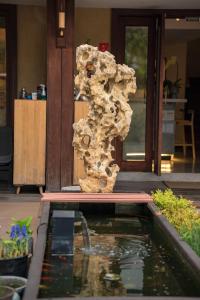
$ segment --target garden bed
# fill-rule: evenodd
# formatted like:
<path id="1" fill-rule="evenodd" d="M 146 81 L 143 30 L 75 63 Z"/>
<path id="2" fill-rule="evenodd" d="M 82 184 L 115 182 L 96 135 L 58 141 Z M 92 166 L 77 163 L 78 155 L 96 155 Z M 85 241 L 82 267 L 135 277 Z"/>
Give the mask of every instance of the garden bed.
<path id="1" fill-rule="evenodd" d="M 147 206 L 153 215 L 154 219 L 164 231 L 166 235 L 166 236 L 175 248 L 176 248 L 177 254 L 187 262 L 189 267 L 191 268 L 191 272 L 197 273 L 200 278 L 200 258 L 193 250 L 180 236 L 177 231 L 168 221 L 161 213 L 160 211 L 154 203 L 149 203 Z"/>

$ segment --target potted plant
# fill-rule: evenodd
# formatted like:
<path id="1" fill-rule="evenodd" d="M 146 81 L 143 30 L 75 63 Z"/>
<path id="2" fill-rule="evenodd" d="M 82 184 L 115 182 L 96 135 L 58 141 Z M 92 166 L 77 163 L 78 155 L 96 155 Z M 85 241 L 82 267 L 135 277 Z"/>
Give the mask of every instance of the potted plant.
<path id="1" fill-rule="evenodd" d="M 27 279 L 23 277 L 13 276 L 0 276 L 0 285 L 5 286 L 11 287 L 12 288 L 21 296 L 22 296 L 27 283 Z"/>
<path id="2" fill-rule="evenodd" d="M 21 231 L 24 227 L 26 227 L 26 231 L 28 236 L 29 252 L 29 253 L 33 254 L 33 241 L 31 225 L 32 221 L 32 217 L 30 216 L 27 217 L 22 219 L 20 219 L 18 220 L 14 218 L 12 218 L 11 230 L 12 230 L 12 226 L 20 226 Z M 9 234 L 12 232 L 8 232 Z"/>
<path id="3" fill-rule="evenodd" d="M 12 300 L 13 298 L 14 293 L 15 293 L 14 289 L 11 288 L 7 286 L 0 286 L 0 300 Z"/>
<path id="4" fill-rule="evenodd" d="M 180 78 L 178 79 L 177 80 L 173 82 L 170 80 L 164 80 L 163 84 L 163 88 L 164 98 L 171 98 L 176 99 L 178 96 L 181 85 L 180 83 L 181 79 Z"/>
<path id="5" fill-rule="evenodd" d="M 174 99 L 178 98 L 179 91 L 181 87 L 180 81 L 182 80 L 180 78 L 176 80 L 177 81 L 172 82 L 170 93 L 171 98 L 175 98 Z"/>
<path id="6" fill-rule="evenodd" d="M 30 251 L 32 246 L 30 248 L 30 240 L 32 240 L 30 233 L 30 223 L 28 226 L 24 224 L 24 222 L 20 223 L 20 219 L 19 221 L 15 221 L 14 225 L 13 223 L 9 232 L 9 239 L 0 239 L 0 275 L 10 275 L 26 277 L 28 269 L 29 259 L 31 255 Z"/>

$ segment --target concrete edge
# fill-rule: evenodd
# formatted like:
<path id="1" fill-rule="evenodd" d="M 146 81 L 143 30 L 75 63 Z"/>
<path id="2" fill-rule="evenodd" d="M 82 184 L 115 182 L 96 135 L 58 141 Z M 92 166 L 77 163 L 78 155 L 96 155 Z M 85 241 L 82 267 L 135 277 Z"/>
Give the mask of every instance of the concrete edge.
<path id="1" fill-rule="evenodd" d="M 31 262 L 29 270 L 27 286 L 24 293 L 23 300 L 33 300 L 37 299 L 38 292 L 39 288 L 42 269 L 42 265 L 44 257 L 46 245 L 46 239 L 48 226 L 50 205 L 49 203 L 45 203 L 43 204 L 42 205 L 42 211 L 41 216 L 40 223 L 38 227 L 38 232 L 34 253 Z"/>

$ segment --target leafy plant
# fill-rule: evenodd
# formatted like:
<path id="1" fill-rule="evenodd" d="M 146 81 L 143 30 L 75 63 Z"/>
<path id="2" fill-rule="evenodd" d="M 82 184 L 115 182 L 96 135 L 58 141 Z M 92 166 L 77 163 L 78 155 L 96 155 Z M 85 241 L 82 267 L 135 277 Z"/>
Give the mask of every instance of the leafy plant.
<path id="1" fill-rule="evenodd" d="M 171 224 L 175 227 L 180 234 L 183 239 L 193 248 L 196 253 L 200 255 L 200 215 L 194 207 L 191 201 L 182 197 L 178 197 L 173 194 L 172 190 L 168 189 L 164 191 L 158 190 L 154 193 L 152 195 L 155 203 L 166 217 Z"/>
<path id="2" fill-rule="evenodd" d="M 164 80 L 163 85 L 164 92 L 165 98 L 168 97 L 174 97 L 176 93 L 176 97 L 177 96 L 179 91 L 181 87 L 181 80 L 180 78 L 178 79 L 177 80 L 173 82 L 170 80 Z"/>
<path id="3" fill-rule="evenodd" d="M 29 218 L 18 220 L 14 220 L 15 224 L 12 225 L 10 230 L 9 233 L 9 239 L 1 239 L 0 242 L 0 259 L 11 258 L 15 258 L 21 256 L 28 255 L 29 253 L 29 241 L 31 236 L 32 230 L 31 231 L 30 226 L 32 219 L 32 217 L 27 217 Z"/>
<path id="4" fill-rule="evenodd" d="M 20 241 L 14 240 L 3 240 L 2 239 L 0 249 L 1 247 L 0 255 L 0 259 L 5 259 L 14 258 L 22 256 L 28 255 L 28 251 L 29 247 L 28 243 L 28 239 L 24 239 Z"/>
<path id="5" fill-rule="evenodd" d="M 28 234 L 31 235 L 32 233 L 32 231 L 30 227 L 31 225 L 32 220 L 32 216 L 30 216 L 26 217 L 27 218 L 16 220 L 18 219 L 12 218 L 13 223 L 11 224 L 14 225 L 19 225 L 21 229 L 25 226 Z"/>
<path id="6" fill-rule="evenodd" d="M 188 230 L 188 228 L 184 226 L 181 227 L 180 232 L 180 233 L 182 237 L 193 249 L 200 257 L 200 220 L 197 220 L 192 226 L 190 230 Z"/>
<path id="7" fill-rule="evenodd" d="M 181 83 L 179 82 L 181 82 L 181 78 L 178 79 L 174 82 L 172 82 L 172 86 L 177 88 L 178 89 L 182 88 L 181 87 Z"/>

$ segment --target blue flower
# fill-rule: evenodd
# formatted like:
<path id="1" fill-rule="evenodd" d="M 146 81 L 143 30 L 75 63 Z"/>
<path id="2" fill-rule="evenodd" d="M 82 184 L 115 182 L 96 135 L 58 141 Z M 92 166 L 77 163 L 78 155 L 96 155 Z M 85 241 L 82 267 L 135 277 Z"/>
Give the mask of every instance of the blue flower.
<path id="1" fill-rule="evenodd" d="M 20 234 L 21 229 L 19 224 L 16 224 L 15 227 L 16 233 L 17 235 Z"/>
<path id="2" fill-rule="evenodd" d="M 15 239 L 17 237 L 16 232 L 16 227 L 14 224 L 11 228 L 10 237 L 11 239 Z"/>
<path id="3" fill-rule="evenodd" d="M 23 224 L 22 229 L 19 224 L 15 224 L 17 225 L 13 225 L 11 228 L 10 237 L 12 239 L 18 239 L 20 240 L 24 238 L 27 238 L 28 236 L 26 225 L 24 225 Z"/>
<path id="4" fill-rule="evenodd" d="M 23 225 L 21 229 L 21 234 L 22 232 L 23 237 L 28 237 L 27 229 L 26 225 Z"/>
<path id="5" fill-rule="evenodd" d="M 23 238 L 24 240 L 24 237 L 21 231 L 18 235 L 18 239 L 20 242 Z"/>

